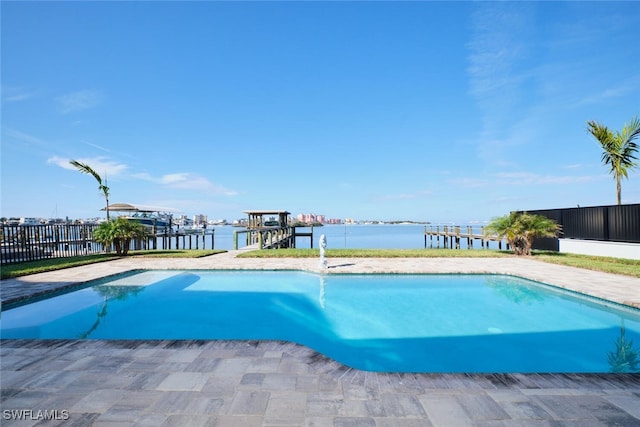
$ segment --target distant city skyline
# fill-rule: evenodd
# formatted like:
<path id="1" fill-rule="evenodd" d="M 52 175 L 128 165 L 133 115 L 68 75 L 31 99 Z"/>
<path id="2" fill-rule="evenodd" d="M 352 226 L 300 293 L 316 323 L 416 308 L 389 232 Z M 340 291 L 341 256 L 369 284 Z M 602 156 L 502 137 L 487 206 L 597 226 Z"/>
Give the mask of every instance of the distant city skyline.
<path id="1" fill-rule="evenodd" d="M 601 162 L 601 148 L 587 131 L 587 121 L 595 120 L 617 131 L 640 112 L 640 12 L 637 2 L 44 2 L 2 2 L 1 27 L 1 172 L 0 216 L 92 218 L 103 216 L 104 198 L 92 176 L 80 174 L 68 161 L 74 159 L 89 165 L 103 177 L 110 190 L 110 202 L 168 206 L 188 216 L 204 214 L 211 218 L 242 219 L 244 210 L 267 209 L 324 213 L 328 218 L 478 223 L 512 211 L 615 204 L 615 181 Z M 640 203 L 640 170 L 636 167 L 622 183 L 622 203 Z"/>
<path id="2" fill-rule="evenodd" d="M 372 218 L 361 219 L 345 218 L 328 218 L 325 214 L 302 213 L 295 215 L 289 215 L 290 221 L 297 221 L 306 223 L 339 224 L 354 222 L 370 222 L 383 221 Z M 238 220 L 247 219 L 247 216 L 241 217 L 235 217 L 230 219 L 226 218 L 211 218 L 205 214 L 188 215 L 182 214 L 172 214 L 174 221 L 179 222 L 187 221 L 194 224 L 224 222 L 231 223 Z M 103 219 L 100 217 L 77 218 L 35 217 L 26 215 L 8 217 L 0 216 L 4 221 L 13 220 L 35 220 L 41 223 L 65 220 L 73 221 L 80 220 L 94 220 Z M 112 217 L 115 213 L 117 217 L 117 212 L 112 212 Z M 394 221 L 403 221 L 401 220 L 391 220 Z"/>

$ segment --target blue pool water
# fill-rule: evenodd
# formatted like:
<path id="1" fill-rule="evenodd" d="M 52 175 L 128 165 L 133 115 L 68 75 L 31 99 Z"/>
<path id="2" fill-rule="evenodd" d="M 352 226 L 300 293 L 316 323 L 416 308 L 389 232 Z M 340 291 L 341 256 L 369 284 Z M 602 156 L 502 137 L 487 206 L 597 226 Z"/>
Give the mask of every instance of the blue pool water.
<path id="1" fill-rule="evenodd" d="M 290 341 L 305 345 L 346 365 L 363 370 L 398 372 L 597 372 L 632 371 L 640 367 L 640 311 L 601 303 L 520 278 L 497 275 L 319 275 L 304 272 L 194 271 L 142 271 L 51 298 L 3 310 L 1 318 L 1 338 L 132 339 L 261 339 Z"/>

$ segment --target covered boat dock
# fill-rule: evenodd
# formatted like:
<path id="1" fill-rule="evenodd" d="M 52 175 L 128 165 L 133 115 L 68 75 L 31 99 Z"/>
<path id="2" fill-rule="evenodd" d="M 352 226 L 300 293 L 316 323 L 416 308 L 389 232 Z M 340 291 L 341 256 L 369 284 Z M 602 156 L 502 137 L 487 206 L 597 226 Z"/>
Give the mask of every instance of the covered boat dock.
<path id="1" fill-rule="evenodd" d="M 296 227 L 290 226 L 290 212 L 283 210 L 248 210 L 243 212 L 248 215 L 248 220 L 246 230 L 238 231 L 234 231 L 233 241 L 235 250 L 239 249 L 239 234 L 246 234 L 246 249 L 266 249 L 289 248 L 295 248 L 296 244 L 296 237 L 311 237 L 311 247 L 313 247 L 313 233 L 296 233 Z"/>

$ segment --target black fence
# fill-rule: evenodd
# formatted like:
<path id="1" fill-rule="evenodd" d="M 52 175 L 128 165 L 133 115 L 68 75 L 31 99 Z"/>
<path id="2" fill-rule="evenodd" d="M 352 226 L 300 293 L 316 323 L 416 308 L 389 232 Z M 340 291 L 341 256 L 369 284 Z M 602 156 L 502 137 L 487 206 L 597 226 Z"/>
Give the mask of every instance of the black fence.
<path id="1" fill-rule="evenodd" d="M 1 230 L 0 264 L 9 264 L 51 258 L 58 258 L 105 253 L 104 245 L 93 241 L 93 233 L 97 225 L 62 224 L 53 224 L 51 225 L 32 225 L 14 226 L 2 225 Z M 199 249 L 201 240 L 201 248 L 205 250 L 205 237 L 210 238 L 210 248 L 214 248 L 214 240 L 213 229 L 207 234 L 168 233 L 152 235 L 147 238 L 135 240 L 131 242 L 130 250 L 179 249 Z"/>
<path id="2" fill-rule="evenodd" d="M 615 242 L 640 243 L 640 204 L 629 204 L 627 205 L 618 205 L 540 210 L 527 211 L 528 213 L 541 215 L 554 220 L 562 226 L 561 238 L 569 238 Z M 558 239 L 545 238 L 534 241 L 534 249 L 558 250 Z"/>

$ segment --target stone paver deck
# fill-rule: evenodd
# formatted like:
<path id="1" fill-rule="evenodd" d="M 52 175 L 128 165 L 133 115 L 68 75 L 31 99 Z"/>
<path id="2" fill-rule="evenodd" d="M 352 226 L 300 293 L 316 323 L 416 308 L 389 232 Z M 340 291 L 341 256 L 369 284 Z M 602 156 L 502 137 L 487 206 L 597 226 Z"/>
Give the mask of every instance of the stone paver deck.
<path id="1" fill-rule="evenodd" d="M 555 374 L 396 374 L 365 372 L 346 367 L 300 345 L 271 341 L 116 341 L 92 340 L 1 340 L 0 347 L 1 425 L 142 426 L 474 426 L 640 426 L 640 374 Z M 640 306 L 640 279 L 594 272 L 517 258 L 373 259 L 329 259 L 328 273 L 386 272 L 429 273 L 501 273 L 521 276 L 624 304 Z M 239 259 L 232 252 L 199 259 L 125 259 L 2 281 L 0 289 L 3 302 L 135 269 L 292 269 L 319 270 L 318 259 Z M 44 422 L 45 412 L 59 419 Z"/>

